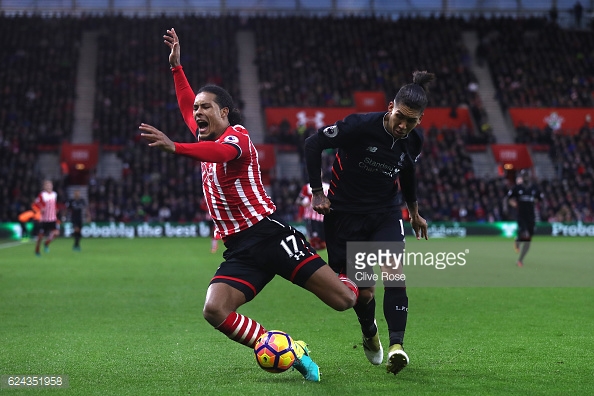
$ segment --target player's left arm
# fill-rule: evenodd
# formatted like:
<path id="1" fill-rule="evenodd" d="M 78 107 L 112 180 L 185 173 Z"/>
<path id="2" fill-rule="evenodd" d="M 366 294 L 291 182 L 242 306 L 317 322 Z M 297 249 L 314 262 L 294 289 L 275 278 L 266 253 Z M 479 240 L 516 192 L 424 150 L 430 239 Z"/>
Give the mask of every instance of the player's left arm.
<path id="1" fill-rule="evenodd" d="M 509 190 L 506 197 L 509 205 L 513 208 L 516 208 L 517 206 L 517 200 L 516 195 L 515 188 L 513 188 Z"/>
<path id="2" fill-rule="evenodd" d="M 167 34 L 163 36 L 165 44 L 170 48 L 169 61 L 174 81 L 175 89 L 179 107 L 183 118 L 186 124 L 194 136 L 197 137 L 197 125 L 193 116 L 193 107 L 195 95 L 186 77 L 180 62 L 180 45 L 179 38 L 174 28 L 166 30 Z"/>
<path id="3" fill-rule="evenodd" d="M 317 133 L 313 134 L 305 140 L 304 147 L 305 159 L 309 182 L 309 184 L 312 189 L 312 207 L 316 212 L 324 215 L 330 213 L 331 202 L 327 197 L 324 191 L 321 174 L 322 168 L 322 150 L 330 148 L 339 148 L 357 144 L 359 137 L 359 125 L 360 115 L 352 114 L 332 125 L 320 128 Z"/>
<path id="4" fill-rule="evenodd" d="M 171 141 L 165 133 L 150 125 L 142 123 L 139 128 L 144 132 L 140 135 L 150 141 L 149 146 L 159 148 L 164 151 L 192 158 L 199 161 L 218 163 L 224 163 L 239 158 L 241 153 L 239 148 L 234 141 L 230 141 L 229 144 L 213 142 L 214 141 L 205 141 L 194 143 L 180 143 Z M 229 138 L 238 140 L 238 138 L 232 135 Z"/>
<path id="5" fill-rule="evenodd" d="M 85 200 L 84 205 L 84 211 L 85 215 L 84 216 L 84 220 L 89 223 L 90 222 L 92 221 L 91 212 L 88 204 Z"/>
<path id="6" fill-rule="evenodd" d="M 427 222 L 419 213 L 417 194 L 416 163 L 420 156 L 423 140 L 422 134 L 415 130 L 409 136 L 410 141 L 409 150 L 409 154 L 412 160 L 410 165 L 401 170 L 399 178 L 401 190 L 409 211 L 411 225 L 415 233 L 417 239 L 423 238 L 428 240 Z"/>

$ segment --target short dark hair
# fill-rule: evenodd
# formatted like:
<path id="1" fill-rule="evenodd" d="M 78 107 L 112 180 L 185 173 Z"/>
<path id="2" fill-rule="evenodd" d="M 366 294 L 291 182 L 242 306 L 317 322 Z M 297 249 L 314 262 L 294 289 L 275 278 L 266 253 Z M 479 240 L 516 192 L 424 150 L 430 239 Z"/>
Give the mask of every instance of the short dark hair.
<path id="1" fill-rule="evenodd" d="M 402 104 L 412 109 L 417 110 L 424 111 L 428 104 L 427 92 L 429 83 L 435 79 L 435 74 L 424 71 L 415 71 L 413 74 L 413 83 L 402 86 L 396 95 L 394 101 L 395 104 Z"/>
<path id="2" fill-rule="evenodd" d="M 204 92 L 207 92 L 215 95 L 215 101 L 221 109 L 226 107 L 229 109 L 228 118 L 230 125 L 235 125 L 240 124 L 242 118 L 239 109 L 234 107 L 234 102 L 232 97 L 225 89 L 221 87 L 216 85 L 211 84 L 204 86 L 198 90 L 197 94 Z"/>

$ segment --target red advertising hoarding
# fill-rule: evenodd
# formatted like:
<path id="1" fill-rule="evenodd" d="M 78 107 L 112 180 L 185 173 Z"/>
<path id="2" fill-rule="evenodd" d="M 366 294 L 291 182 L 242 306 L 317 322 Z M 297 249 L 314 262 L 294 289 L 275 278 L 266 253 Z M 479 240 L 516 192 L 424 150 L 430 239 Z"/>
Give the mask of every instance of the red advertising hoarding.
<path id="1" fill-rule="evenodd" d="M 356 112 L 356 108 L 348 107 L 324 108 L 307 108 L 290 107 L 286 108 L 265 108 L 267 126 L 279 125 L 285 119 L 289 122 L 292 128 L 296 128 L 302 125 L 306 125 L 318 128 L 328 125 L 334 124 L 335 122 L 344 118 L 348 115 Z"/>
<path id="2" fill-rule="evenodd" d="M 386 98 L 384 92 L 378 91 L 358 91 L 353 93 L 353 97 L 355 102 L 356 111 L 362 113 L 384 111 L 387 107 Z"/>
<path id="3" fill-rule="evenodd" d="M 469 111 L 467 107 L 457 107 L 455 110 L 455 117 L 452 116 L 452 108 L 443 108 L 431 107 L 425 109 L 423 117 L 420 124 L 425 128 L 435 127 L 439 129 L 455 129 L 459 128 L 463 125 L 472 130 L 472 123 Z"/>
<path id="4" fill-rule="evenodd" d="M 276 164 L 276 160 L 275 147 L 273 144 L 256 144 L 255 146 L 258 153 L 258 158 L 261 170 L 270 170 L 274 168 Z"/>
<path id="5" fill-rule="evenodd" d="M 587 123 L 591 125 L 591 120 L 594 115 L 594 108 L 510 108 L 509 113 L 513 121 L 514 127 L 524 126 L 531 127 L 544 128 L 548 126 L 554 131 L 560 131 L 568 133 L 575 133 Z"/>
<path id="6" fill-rule="evenodd" d="M 92 169 L 96 166 L 98 159 L 98 144 L 77 144 L 63 143 L 61 153 L 61 161 L 67 163 L 70 167 L 80 169 Z"/>
<path id="7" fill-rule="evenodd" d="M 524 169 L 531 168 L 533 164 L 531 157 L 526 145 L 520 144 L 492 144 L 491 147 L 496 163 L 497 162 L 505 166 L 510 166 L 516 169 Z"/>
<path id="8" fill-rule="evenodd" d="M 318 128 L 328 125 L 334 124 L 336 121 L 341 120 L 350 114 L 359 112 L 356 108 L 348 107 L 316 108 L 300 108 L 296 107 L 278 108 L 270 107 L 265 109 L 267 127 L 280 124 L 285 118 L 294 129 L 301 125 L 306 125 Z M 469 111 L 466 107 L 458 107 L 456 110 L 456 118 L 452 117 L 452 108 L 438 108 L 432 107 L 425 110 L 421 125 L 426 128 L 433 126 L 440 128 L 458 128 L 463 125 L 472 128 L 472 124 Z M 387 110 L 387 105 L 380 111 Z"/>

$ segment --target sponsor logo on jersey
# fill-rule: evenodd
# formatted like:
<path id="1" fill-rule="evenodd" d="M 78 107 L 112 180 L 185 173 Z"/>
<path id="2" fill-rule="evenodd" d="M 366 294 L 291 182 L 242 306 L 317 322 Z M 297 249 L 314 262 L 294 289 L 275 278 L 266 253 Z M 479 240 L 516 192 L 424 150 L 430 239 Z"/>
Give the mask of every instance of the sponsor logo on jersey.
<path id="1" fill-rule="evenodd" d="M 224 138 L 224 142 L 227 143 L 231 143 L 235 144 L 239 143 L 239 138 L 233 135 L 229 135 Z"/>
<path id="2" fill-rule="evenodd" d="M 325 128 L 324 128 L 323 132 L 327 137 L 332 138 L 336 137 L 338 133 L 338 128 L 336 125 L 332 125 Z"/>

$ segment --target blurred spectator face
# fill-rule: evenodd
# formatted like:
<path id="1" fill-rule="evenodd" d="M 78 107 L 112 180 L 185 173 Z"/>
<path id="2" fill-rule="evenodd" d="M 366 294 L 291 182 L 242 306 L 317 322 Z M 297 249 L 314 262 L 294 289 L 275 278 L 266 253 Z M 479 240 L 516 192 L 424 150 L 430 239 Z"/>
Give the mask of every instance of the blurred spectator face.
<path id="1" fill-rule="evenodd" d="M 523 184 L 524 180 L 523 181 L 523 177 L 519 176 L 517 177 L 516 178 L 516 184 L 520 185 Z"/>
<path id="2" fill-rule="evenodd" d="M 199 135 L 199 140 L 203 140 L 214 141 L 221 135 L 230 124 L 227 117 L 229 110 L 227 107 L 221 109 L 215 101 L 216 95 L 209 92 L 200 92 L 196 97 L 194 102 L 193 113 L 194 118 L 198 126 L 197 134 Z"/>
<path id="3" fill-rule="evenodd" d="M 396 138 L 404 138 L 420 123 L 423 113 L 419 110 L 414 110 L 403 104 L 395 104 L 394 102 L 390 102 L 387 115 L 384 118 L 384 125 L 387 131 L 392 134 Z"/>

